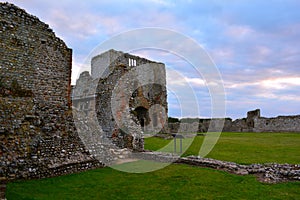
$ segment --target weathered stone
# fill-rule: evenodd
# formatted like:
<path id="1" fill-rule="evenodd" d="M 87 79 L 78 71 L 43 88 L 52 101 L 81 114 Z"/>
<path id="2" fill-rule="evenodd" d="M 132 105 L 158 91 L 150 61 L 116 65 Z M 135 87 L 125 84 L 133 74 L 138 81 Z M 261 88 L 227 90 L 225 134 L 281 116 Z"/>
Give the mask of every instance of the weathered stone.
<path id="1" fill-rule="evenodd" d="M 27 13 L 23 10 L 9 3 L 0 3 L 1 58 L 0 63 L 0 128 L 1 136 L 0 145 L 1 149 L 0 160 L 0 179 L 40 178 L 60 175 L 60 174 L 76 172 L 90 168 L 102 166 L 95 158 L 91 158 L 89 153 L 87 153 L 77 134 L 73 121 L 72 113 L 70 112 L 71 106 L 70 90 L 72 54 L 72 50 L 68 48 L 62 40 L 56 37 L 53 31 L 44 23 L 37 18 Z M 49 166 L 56 166 L 50 169 Z"/>
<path id="2" fill-rule="evenodd" d="M 223 131 L 226 132 L 300 132 L 300 115 L 290 116 L 280 116 L 273 118 L 265 118 L 260 116 L 260 110 L 259 109 L 252 111 L 247 112 L 247 118 L 233 120 L 229 118 L 225 118 L 224 121 Z M 219 130 L 214 128 L 214 123 L 221 119 L 197 119 L 199 118 L 191 119 L 187 119 L 183 118 L 178 122 L 172 123 L 168 123 L 169 133 L 188 133 L 199 132 L 197 133 L 213 131 Z"/>
<path id="3" fill-rule="evenodd" d="M 143 150 L 143 132 L 153 133 L 164 132 L 167 124 L 166 74 L 164 64 L 155 62 L 119 51 L 110 50 L 97 56 L 92 59 L 92 76 L 87 72 L 83 72 L 77 81 L 73 91 L 73 105 L 80 112 L 88 118 L 94 118 L 96 116 L 103 133 L 103 137 L 107 138 L 120 148 L 129 148 L 138 151 Z"/>
<path id="4" fill-rule="evenodd" d="M 259 181 L 271 183 L 276 183 L 288 181 L 292 181 L 299 180 L 300 174 L 300 170 L 298 165 L 288 164 L 275 164 L 277 163 L 269 164 L 260 164 L 242 165 L 232 162 L 222 161 L 209 158 L 202 158 L 198 156 L 180 157 L 178 155 L 174 154 L 158 152 L 144 152 L 140 153 L 131 154 L 131 158 L 148 160 L 152 160 L 160 162 L 172 162 L 191 165 L 202 167 L 206 167 L 226 171 L 234 174 L 241 175 L 255 174 L 258 177 Z"/>

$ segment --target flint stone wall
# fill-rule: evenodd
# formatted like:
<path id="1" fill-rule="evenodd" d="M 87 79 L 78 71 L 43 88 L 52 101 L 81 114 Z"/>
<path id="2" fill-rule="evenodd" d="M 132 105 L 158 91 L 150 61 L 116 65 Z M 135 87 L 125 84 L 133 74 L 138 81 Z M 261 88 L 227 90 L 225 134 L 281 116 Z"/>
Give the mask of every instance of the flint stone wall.
<path id="1" fill-rule="evenodd" d="M 91 63 L 92 73 L 90 76 L 88 72 L 83 72 L 80 76 L 74 88 L 73 97 L 74 107 L 79 110 L 86 113 L 86 117 L 92 119 L 95 112 L 104 137 L 110 140 L 120 148 L 126 148 L 139 151 L 143 151 L 143 132 L 147 132 L 156 133 L 167 128 L 167 107 L 166 74 L 164 64 L 148 60 L 140 57 L 114 50 L 110 50 L 92 58 Z"/>
<path id="2" fill-rule="evenodd" d="M 256 132 L 300 132 L 300 115 L 296 116 L 281 116 L 274 118 L 259 118 L 254 121 L 254 126 L 253 131 Z"/>
<path id="3" fill-rule="evenodd" d="M 233 121 L 229 118 L 224 119 L 224 126 L 222 131 L 227 132 L 300 132 L 300 115 L 292 116 L 280 116 L 272 118 L 266 118 L 260 116 L 260 111 L 258 108 L 257 110 L 249 111 L 247 114 L 247 118 L 237 119 Z M 190 119 L 184 118 L 179 121 L 181 122 L 172 123 L 168 123 L 169 131 L 171 133 L 192 133 L 197 132 L 201 133 L 211 131 L 217 131 L 215 124 L 220 123 L 219 119 Z"/>
<path id="4" fill-rule="evenodd" d="M 20 90 L 29 90 L 33 93 L 29 98 L 34 102 L 34 106 L 32 112 L 42 120 L 42 130 L 48 133 L 52 133 L 64 131 L 64 127 L 63 123 L 64 113 L 69 109 L 70 103 L 70 91 L 72 52 L 61 39 L 57 38 L 49 26 L 42 22 L 37 18 L 28 14 L 23 10 L 11 4 L 5 3 L 1 3 L 0 11 L 1 19 L 1 58 L 0 63 L 1 85 L 6 89 L 12 86 L 13 81 L 19 84 Z M 13 128 L 4 126 L 6 132 L 10 132 Z M 3 131 L 3 125 L 1 125 Z"/>
<path id="5" fill-rule="evenodd" d="M 192 165 L 202 167 L 211 168 L 219 170 L 227 171 L 227 172 L 239 175 L 245 175 L 252 174 L 257 176 L 258 180 L 262 182 L 271 183 L 278 183 L 288 181 L 300 181 L 300 165 L 296 164 L 279 164 L 275 163 L 261 164 L 257 164 L 245 165 L 239 164 L 232 162 L 222 161 L 209 158 L 202 158 L 197 156 L 181 157 L 175 154 L 158 152 L 144 152 L 137 154 L 132 154 L 132 157 L 135 158 L 147 160 L 151 160 L 168 163 L 174 162 L 175 163 Z"/>
<path id="6" fill-rule="evenodd" d="M 232 120 L 227 118 L 225 119 L 188 119 L 186 120 L 184 117 L 183 122 L 168 123 L 168 128 L 170 133 L 194 133 L 196 132 L 201 133 L 219 131 L 228 131 L 232 130 Z M 223 125 L 224 124 L 223 128 L 219 127 Z M 192 122 L 185 122 L 187 121 L 191 121 Z"/>
<path id="7" fill-rule="evenodd" d="M 93 158 L 89 152 L 85 150 L 84 146 L 77 134 L 73 121 L 73 117 L 70 108 L 71 104 L 70 91 L 72 50 L 60 39 L 55 36 L 54 32 L 50 29 L 48 25 L 42 22 L 37 18 L 27 13 L 22 9 L 8 3 L 0 3 L 0 33 L 1 40 L 0 83 L 0 179 L 2 183 L 15 179 L 21 179 L 40 178 L 80 171 L 90 168 L 102 166 L 98 161 Z"/>

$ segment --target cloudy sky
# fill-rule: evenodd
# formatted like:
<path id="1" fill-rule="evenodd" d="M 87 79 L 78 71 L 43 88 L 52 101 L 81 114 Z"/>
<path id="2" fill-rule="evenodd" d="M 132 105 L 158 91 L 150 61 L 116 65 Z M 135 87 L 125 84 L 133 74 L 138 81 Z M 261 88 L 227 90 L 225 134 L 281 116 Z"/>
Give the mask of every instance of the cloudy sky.
<path id="1" fill-rule="evenodd" d="M 8 0 L 50 25 L 58 37 L 63 39 L 69 47 L 73 49 L 73 71 L 72 78 L 74 83 L 82 70 L 86 58 L 95 47 L 114 36 L 127 31 L 149 27 L 157 27 L 172 30 L 191 38 L 203 47 L 217 67 L 222 77 L 226 95 L 226 116 L 234 119 L 244 117 L 248 110 L 260 108 L 263 116 L 292 115 L 300 114 L 300 0 L 235 0 L 229 1 L 219 0 L 195 1 L 135 0 L 122 1 L 112 0 L 89 0 L 85 1 L 73 0 L 63 0 L 59 1 L 47 0 L 28 0 L 24 1 Z M 183 79 L 192 87 L 196 96 L 201 117 L 211 117 L 211 99 L 206 80 L 198 74 L 193 72 L 193 67 L 185 60 L 171 53 L 150 49 L 145 49 L 132 53 L 165 63 L 167 68 L 168 87 L 176 88 L 176 91 L 169 91 L 169 115 L 176 117 L 181 117 L 182 110 L 191 110 L 195 109 L 192 103 L 180 103 L 176 97 L 185 91 L 180 79 Z M 187 116 L 194 116 L 194 112 L 183 112 Z"/>

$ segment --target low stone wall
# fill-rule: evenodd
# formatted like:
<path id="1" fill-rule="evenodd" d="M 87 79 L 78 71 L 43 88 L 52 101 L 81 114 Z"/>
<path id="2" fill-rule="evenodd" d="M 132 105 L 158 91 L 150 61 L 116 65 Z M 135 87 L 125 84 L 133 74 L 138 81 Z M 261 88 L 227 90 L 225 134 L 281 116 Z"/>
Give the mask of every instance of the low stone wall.
<path id="1" fill-rule="evenodd" d="M 253 131 L 256 132 L 300 132 L 300 115 L 296 116 L 281 116 L 274 118 L 259 118 L 254 121 L 254 126 Z"/>
<path id="2" fill-rule="evenodd" d="M 98 160 L 91 158 L 89 160 L 79 161 L 69 162 L 69 163 L 51 167 L 47 168 L 47 170 L 37 170 L 36 166 L 27 166 L 28 170 L 28 171 L 25 172 L 26 176 L 21 178 L 26 180 L 31 179 L 37 179 L 51 177 L 81 172 L 84 171 L 101 167 L 103 167 L 103 166 Z M 6 184 L 12 179 L 8 179 L 5 177 L 0 177 L 0 200 L 5 199 L 6 188 Z M 26 165 L 26 163 L 23 164 Z"/>
<path id="3" fill-rule="evenodd" d="M 252 174 L 257 176 L 258 180 L 262 182 L 271 183 L 276 183 L 288 181 L 300 181 L 300 164 L 278 164 L 274 163 L 268 164 L 260 164 L 242 165 L 232 162 L 223 161 L 207 158 L 202 158 L 197 156 L 181 157 L 175 154 L 166 153 L 158 152 L 144 152 L 134 155 L 136 154 L 131 155 L 135 158 L 150 160 L 161 162 L 172 162 L 182 164 L 194 165 L 195 166 L 211 168 L 219 170 L 227 171 L 227 172 L 239 175 L 245 175 Z"/>
<path id="4" fill-rule="evenodd" d="M 143 152 L 135 153 L 131 154 L 131 158 L 137 159 L 150 160 L 160 162 L 177 162 L 180 158 L 181 157 L 176 154 L 171 153 L 157 152 L 147 151 L 149 152 Z"/>
<path id="5" fill-rule="evenodd" d="M 221 131 L 216 128 L 224 122 L 224 125 L 222 129 L 223 132 L 300 132 L 300 115 L 290 116 L 281 116 L 270 118 L 261 117 L 259 109 L 252 111 L 247 112 L 247 118 L 237 119 L 233 121 L 232 119 L 228 118 L 222 119 L 223 121 L 219 119 L 208 119 L 192 118 L 194 119 L 184 118 L 179 121 L 181 122 L 168 123 L 169 133 L 185 133 L 206 132 Z"/>
<path id="6" fill-rule="evenodd" d="M 175 162 L 177 163 L 181 163 L 198 166 L 203 167 L 207 167 L 215 169 L 222 170 L 235 174 L 240 175 L 244 175 L 253 174 L 257 176 L 259 181 L 263 182 L 272 183 L 276 183 L 288 181 L 300 181 L 300 164 L 291 165 L 293 164 L 278 164 L 274 163 L 270 164 L 260 164 L 242 165 L 231 162 L 221 161 L 213 159 L 196 157 L 197 156 L 191 156 L 186 158 L 181 158 Z"/>
<path id="7" fill-rule="evenodd" d="M 169 134 L 170 133 L 196 133 L 194 132 L 204 133 L 210 131 L 210 132 L 215 131 L 222 131 L 229 132 L 233 130 L 235 130 L 240 131 L 243 124 L 239 122 L 237 123 L 228 118 L 224 119 L 191 119 L 195 122 L 184 122 L 187 120 L 183 119 L 182 122 L 168 123 Z"/>

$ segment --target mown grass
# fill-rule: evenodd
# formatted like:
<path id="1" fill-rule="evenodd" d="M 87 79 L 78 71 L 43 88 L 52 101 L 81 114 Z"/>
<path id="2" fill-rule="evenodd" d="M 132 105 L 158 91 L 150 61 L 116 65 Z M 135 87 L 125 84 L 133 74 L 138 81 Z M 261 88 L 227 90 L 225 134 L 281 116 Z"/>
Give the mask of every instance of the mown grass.
<path id="1" fill-rule="evenodd" d="M 235 162 L 243 164 L 260 163 L 273 163 L 271 162 L 281 163 L 300 164 L 300 133 L 222 133 L 218 141 L 211 152 L 205 157 Z M 174 152 L 174 144 L 173 140 L 166 140 L 159 138 L 152 137 L 152 138 L 145 138 L 145 149 L 154 150 L 161 150 L 169 152 Z M 186 151 L 184 152 L 183 156 L 194 155 L 198 155 L 201 146 L 203 142 L 204 136 L 198 136 L 194 138 L 187 138 L 183 140 L 183 145 Z M 179 140 L 177 140 L 177 151 L 179 148 Z M 191 143 L 191 146 L 186 145 Z"/>
<path id="2" fill-rule="evenodd" d="M 20 181 L 9 183 L 7 187 L 7 199 L 116 199 L 300 199 L 300 182 L 295 182 L 276 184 L 264 184 L 257 181 L 255 177 L 250 175 L 244 176 L 239 176 L 216 170 L 201 168 L 186 165 L 173 164 L 156 171 L 145 173 L 129 173 L 121 172 L 111 168 L 104 168 L 81 173 L 58 177 L 38 180 Z M 300 163 L 300 134 L 282 133 L 223 133 L 214 148 L 207 157 L 241 163 L 265 163 L 269 162 L 286 163 Z M 158 138 L 147 138 L 145 141 L 145 148 L 153 150 L 174 151 L 174 145 L 173 140 L 166 140 Z M 183 145 L 186 151 L 182 156 L 193 155 L 197 155 L 203 142 L 204 136 L 197 136 L 195 139 L 189 138 L 183 140 Z M 139 161 L 116 166 L 122 169 L 140 167 L 155 166 L 160 164 L 148 161 Z"/>
<path id="3" fill-rule="evenodd" d="M 110 168 L 97 169 L 82 173 L 38 180 L 20 181 L 8 184 L 7 189 L 7 200 L 16 199 L 20 200 L 25 199 L 85 199 L 160 199 L 300 199 L 300 183 L 298 182 L 277 184 L 273 185 L 260 183 L 252 175 L 242 176 L 233 175 L 225 172 L 185 165 L 180 165 L 172 164 L 160 170 L 149 173 L 137 174 L 121 172 Z"/>

